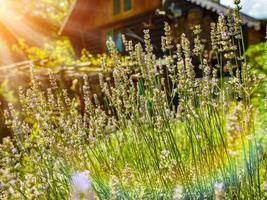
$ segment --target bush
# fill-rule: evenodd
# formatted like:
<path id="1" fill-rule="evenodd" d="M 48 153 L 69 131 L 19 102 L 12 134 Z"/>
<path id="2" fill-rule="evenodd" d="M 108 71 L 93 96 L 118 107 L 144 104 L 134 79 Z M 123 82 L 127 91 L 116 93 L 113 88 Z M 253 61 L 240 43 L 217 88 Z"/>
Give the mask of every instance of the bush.
<path id="1" fill-rule="evenodd" d="M 263 42 L 255 45 L 251 45 L 248 49 L 246 53 L 246 54 L 249 58 L 249 62 L 251 66 L 252 64 L 253 69 L 260 73 L 267 75 L 267 42 Z"/>

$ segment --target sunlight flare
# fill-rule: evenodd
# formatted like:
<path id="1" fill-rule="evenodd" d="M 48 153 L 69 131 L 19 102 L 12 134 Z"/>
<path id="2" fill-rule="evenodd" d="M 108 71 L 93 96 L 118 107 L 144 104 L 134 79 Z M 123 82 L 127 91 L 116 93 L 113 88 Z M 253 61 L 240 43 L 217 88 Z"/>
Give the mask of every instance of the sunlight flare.
<path id="1" fill-rule="evenodd" d="M 48 37 L 42 33 L 38 31 L 34 24 L 33 19 L 29 19 L 25 17 L 18 11 L 17 7 L 18 7 L 15 3 L 8 1 L 0 0 L 0 37 L 2 41 L 1 48 L 1 52 L 0 59 L 3 64 L 15 62 L 12 58 L 13 53 L 7 45 L 4 46 L 3 44 L 6 43 L 12 46 L 15 43 L 21 38 L 24 38 L 29 44 L 37 46 L 41 46 L 44 42 L 44 41 L 48 41 Z"/>

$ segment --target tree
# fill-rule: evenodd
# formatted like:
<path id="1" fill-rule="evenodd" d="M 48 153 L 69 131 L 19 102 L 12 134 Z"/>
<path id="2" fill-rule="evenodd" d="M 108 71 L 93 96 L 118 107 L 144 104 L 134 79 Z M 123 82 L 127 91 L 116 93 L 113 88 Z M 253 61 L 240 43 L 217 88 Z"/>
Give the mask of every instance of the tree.
<path id="1" fill-rule="evenodd" d="M 66 17 L 71 6 L 74 2 L 76 0 L 12 0 L 17 6 L 18 10 L 22 15 L 26 15 L 43 19 L 48 20 L 52 23 L 58 26 L 60 26 L 64 20 L 65 16 Z"/>

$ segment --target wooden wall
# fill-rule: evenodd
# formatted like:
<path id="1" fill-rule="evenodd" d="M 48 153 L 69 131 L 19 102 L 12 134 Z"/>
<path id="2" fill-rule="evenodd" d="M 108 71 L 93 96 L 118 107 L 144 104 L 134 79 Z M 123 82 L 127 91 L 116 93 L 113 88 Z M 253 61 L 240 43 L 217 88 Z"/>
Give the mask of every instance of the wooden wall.
<path id="1" fill-rule="evenodd" d="M 132 0 L 132 9 L 128 11 L 115 15 L 113 13 L 113 0 L 100 0 L 94 1 L 96 0 L 90 0 L 93 2 L 91 6 L 94 6 L 95 8 L 93 13 L 90 13 L 90 18 L 86 20 L 86 24 L 85 22 L 84 27 L 86 29 L 92 29 L 96 27 L 103 26 L 113 23 L 117 23 L 122 20 L 128 18 L 147 12 L 152 11 L 161 6 L 161 0 Z"/>
<path id="2" fill-rule="evenodd" d="M 249 45 L 256 44 L 260 42 L 263 42 L 264 40 L 264 31 L 262 31 L 260 32 L 250 28 L 247 31 L 247 38 L 248 36 L 247 40 Z"/>

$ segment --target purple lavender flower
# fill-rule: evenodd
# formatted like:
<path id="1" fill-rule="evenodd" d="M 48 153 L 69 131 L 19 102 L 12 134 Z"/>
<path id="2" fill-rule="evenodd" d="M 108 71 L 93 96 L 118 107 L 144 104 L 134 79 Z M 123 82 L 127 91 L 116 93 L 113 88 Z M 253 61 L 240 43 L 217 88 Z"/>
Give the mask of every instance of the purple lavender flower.
<path id="1" fill-rule="evenodd" d="M 229 32 L 227 32 L 229 31 L 225 32 L 224 31 L 223 36 L 227 38 L 228 36 L 229 38 Z"/>

